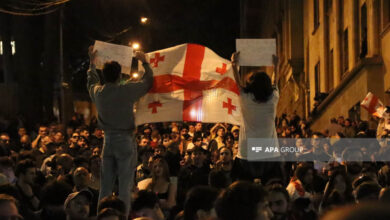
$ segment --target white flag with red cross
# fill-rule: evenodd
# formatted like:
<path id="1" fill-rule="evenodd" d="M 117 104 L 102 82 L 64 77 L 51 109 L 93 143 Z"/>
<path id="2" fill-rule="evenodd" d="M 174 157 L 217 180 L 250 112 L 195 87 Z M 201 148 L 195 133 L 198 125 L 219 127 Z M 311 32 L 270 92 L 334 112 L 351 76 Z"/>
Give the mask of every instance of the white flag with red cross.
<path id="1" fill-rule="evenodd" d="M 386 107 L 384 107 L 383 103 L 379 100 L 377 96 L 376 96 L 370 92 L 369 92 L 363 101 L 361 102 L 361 106 L 366 109 L 369 113 L 374 115 L 375 116 L 382 118 L 384 113 L 386 112 Z"/>
<path id="2" fill-rule="evenodd" d="M 149 61 L 154 73 L 154 81 L 152 89 L 143 97 L 139 101 L 136 106 L 136 125 L 155 122 L 174 121 L 191 121 L 215 123 L 216 122 L 224 122 L 239 125 L 241 124 L 241 109 L 239 103 L 239 88 L 235 81 L 231 64 L 229 60 L 222 58 L 208 48 L 197 44 L 184 44 L 150 53 L 148 53 Z"/>

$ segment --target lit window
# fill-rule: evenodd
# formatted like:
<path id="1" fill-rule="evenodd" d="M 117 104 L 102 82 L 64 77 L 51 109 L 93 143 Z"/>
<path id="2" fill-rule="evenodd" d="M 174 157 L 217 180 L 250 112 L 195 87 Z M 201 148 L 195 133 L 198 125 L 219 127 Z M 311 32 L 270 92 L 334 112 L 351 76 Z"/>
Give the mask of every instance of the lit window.
<path id="1" fill-rule="evenodd" d="M 13 56 L 16 52 L 15 45 L 15 41 L 11 41 L 11 46 L 12 54 Z M 3 55 L 3 43 L 4 42 L 0 41 L 0 55 Z"/>

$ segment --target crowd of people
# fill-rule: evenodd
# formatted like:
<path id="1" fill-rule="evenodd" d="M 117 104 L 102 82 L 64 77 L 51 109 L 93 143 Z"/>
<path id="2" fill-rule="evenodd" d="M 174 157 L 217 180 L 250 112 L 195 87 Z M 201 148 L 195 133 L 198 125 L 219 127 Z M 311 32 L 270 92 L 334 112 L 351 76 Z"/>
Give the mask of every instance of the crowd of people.
<path id="1" fill-rule="evenodd" d="M 320 132 L 313 132 L 308 129 L 307 122 L 296 115 L 283 115 L 275 121 L 281 148 L 285 139 L 294 139 L 295 143 L 303 151 L 289 155 L 281 155 L 279 162 L 258 162 L 263 169 L 252 172 L 244 170 L 236 163 L 238 150 L 239 126 L 221 123 L 213 124 L 190 122 L 186 123 L 178 122 L 147 124 L 138 127 L 135 136 L 137 144 L 137 166 L 132 194 L 132 203 L 129 219 L 216 219 L 316 219 L 344 205 L 373 201 L 385 203 L 390 201 L 390 168 L 385 158 L 388 146 L 382 143 L 381 138 L 386 139 L 388 122 L 382 120 L 373 125 L 364 121 L 357 122 L 341 117 L 332 120 L 329 127 Z M 118 180 L 113 194 L 99 200 L 101 154 L 105 135 L 94 119 L 87 125 L 76 115 L 65 127 L 59 123 L 42 124 L 30 131 L 21 125 L 17 130 L 10 128 L 4 129 L 0 135 L 0 216 L 29 219 L 125 219 L 126 203 L 117 197 L 118 187 Z M 371 138 L 376 146 L 351 146 L 337 143 L 345 137 Z M 361 160 L 349 160 L 352 155 Z M 308 155 L 315 159 L 309 160 L 304 159 Z"/>

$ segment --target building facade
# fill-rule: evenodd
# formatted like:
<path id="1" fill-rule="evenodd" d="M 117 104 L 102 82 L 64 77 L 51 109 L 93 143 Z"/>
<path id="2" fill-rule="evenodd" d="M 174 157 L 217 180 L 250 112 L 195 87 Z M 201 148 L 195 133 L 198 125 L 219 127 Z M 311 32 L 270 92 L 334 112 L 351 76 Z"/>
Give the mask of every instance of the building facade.
<path id="1" fill-rule="evenodd" d="M 291 114 L 295 111 L 299 116 L 310 119 L 312 130 L 321 131 L 327 128 L 330 123 L 330 118 L 342 116 L 356 120 L 371 120 L 368 112 L 360 107 L 360 102 L 364 99 L 368 92 L 372 92 L 386 105 L 390 105 L 390 0 L 279 0 L 274 3 L 277 12 L 272 11 L 274 18 L 274 29 L 278 47 L 278 53 L 280 60 L 281 77 L 279 83 L 281 95 L 278 108 L 278 116 L 284 113 Z"/>

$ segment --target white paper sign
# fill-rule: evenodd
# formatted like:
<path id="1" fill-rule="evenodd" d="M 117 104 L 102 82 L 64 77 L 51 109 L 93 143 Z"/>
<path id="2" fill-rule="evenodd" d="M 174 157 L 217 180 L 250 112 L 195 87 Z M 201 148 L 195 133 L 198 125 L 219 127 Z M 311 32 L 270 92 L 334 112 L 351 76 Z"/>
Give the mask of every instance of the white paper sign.
<path id="1" fill-rule="evenodd" d="M 122 67 L 122 71 L 121 72 L 126 74 L 130 74 L 131 66 L 132 62 L 133 50 L 131 47 L 120 45 L 113 44 L 100 41 L 95 41 L 94 48 L 97 52 L 96 57 L 96 66 L 98 69 L 102 69 L 105 62 L 110 61 L 114 61 L 118 62 L 121 66 Z"/>
<path id="2" fill-rule="evenodd" d="M 272 55 L 276 55 L 276 39 L 236 39 L 236 51 L 240 51 L 239 60 L 239 66 L 273 66 L 272 59 Z"/>

